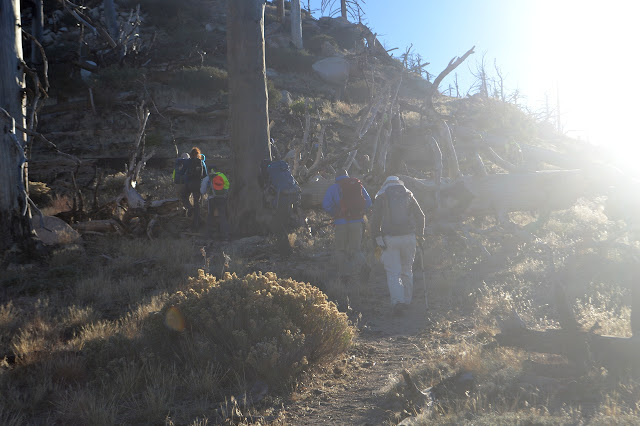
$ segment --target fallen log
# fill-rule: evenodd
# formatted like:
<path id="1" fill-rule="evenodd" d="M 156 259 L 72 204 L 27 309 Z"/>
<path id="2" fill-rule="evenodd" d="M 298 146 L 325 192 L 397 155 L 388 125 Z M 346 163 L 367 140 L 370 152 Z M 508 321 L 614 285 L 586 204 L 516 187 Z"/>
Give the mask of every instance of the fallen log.
<path id="1" fill-rule="evenodd" d="M 538 211 L 559 210 L 571 207 L 579 197 L 588 195 L 593 188 L 589 183 L 586 173 L 580 170 L 561 170 L 559 171 L 544 171 L 529 173 L 495 174 L 484 176 L 465 176 L 455 181 L 443 182 L 440 193 L 440 202 L 441 208 L 437 211 L 437 185 L 433 181 L 413 178 L 409 176 L 400 176 L 407 186 L 415 195 L 423 209 L 435 211 L 437 216 L 484 216 L 519 211 Z"/>
<path id="2" fill-rule="evenodd" d="M 123 230 L 120 224 L 116 221 L 112 219 L 106 220 L 94 220 L 85 222 L 81 222 L 73 224 L 72 228 L 81 233 L 117 233 L 122 236 Z"/>
<path id="3" fill-rule="evenodd" d="M 528 351 L 564 355 L 571 361 L 580 362 L 574 358 L 576 353 L 588 354 L 591 360 L 609 369 L 640 368 L 640 339 L 612 336 L 599 335 L 584 331 L 570 331 L 559 329 L 551 329 L 543 331 L 533 330 L 526 328 L 513 328 L 504 331 L 494 336 L 498 344 L 502 346 L 517 347 Z"/>
<path id="4" fill-rule="evenodd" d="M 194 116 L 206 118 L 219 117 L 227 117 L 229 113 L 229 109 L 212 110 L 208 110 L 203 108 L 191 107 L 170 106 L 166 108 L 163 112 L 167 114 L 175 115 L 180 116 Z"/>

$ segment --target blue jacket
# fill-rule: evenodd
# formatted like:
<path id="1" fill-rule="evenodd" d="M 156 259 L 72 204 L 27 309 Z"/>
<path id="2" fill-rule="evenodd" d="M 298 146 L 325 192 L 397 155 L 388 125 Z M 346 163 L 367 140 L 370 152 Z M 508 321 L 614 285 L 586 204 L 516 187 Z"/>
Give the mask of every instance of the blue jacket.
<path id="1" fill-rule="evenodd" d="M 340 199 L 341 195 L 339 181 L 348 177 L 349 176 L 340 176 L 336 178 L 336 182 L 328 188 L 325 194 L 322 205 L 323 209 L 332 216 L 334 217 L 340 212 Z M 363 186 L 363 193 L 365 200 L 365 211 L 371 207 L 372 203 L 370 196 Z M 350 220 L 348 221 L 343 218 L 338 218 L 334 220 L 334 224 L 344 224 L 348 222 L 363 222 L 363 219 Z"/>

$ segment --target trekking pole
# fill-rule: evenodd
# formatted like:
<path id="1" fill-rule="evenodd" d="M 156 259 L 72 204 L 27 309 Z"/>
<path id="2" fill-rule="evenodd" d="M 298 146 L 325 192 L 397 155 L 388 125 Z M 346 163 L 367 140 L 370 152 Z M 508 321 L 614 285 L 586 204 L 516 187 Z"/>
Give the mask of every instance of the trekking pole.
<path id="1" fill-rule="evenodd" d="M 429 307 L 428 303 L 427 282 L 425 269 L 424 264 L 424 242 L 419 240 L 418 245 L 418 246 L 420 250 L 420 264 L 422 272 L 422 276 L 424 289 L 425 304 L 427 311 Z"/>

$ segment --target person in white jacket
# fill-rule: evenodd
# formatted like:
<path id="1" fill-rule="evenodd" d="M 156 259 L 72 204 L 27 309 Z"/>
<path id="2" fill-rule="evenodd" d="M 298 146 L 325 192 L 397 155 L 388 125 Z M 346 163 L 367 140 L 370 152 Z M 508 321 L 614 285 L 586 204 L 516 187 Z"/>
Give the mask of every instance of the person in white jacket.
<path id="1" fill-rule="evenodd" d="M 422 239 L 424 235 L 425 215 L 411 191 L 406 188 L 401 180 L 395 176 L 388 176 L 375 198 L 371 223 L 371 231 L 376 245 L 383 249 L 381 259 L 385 267 L 393 314 L 399 316 L 411 302 L 413 293 L 413 277 L 412 266 L 415 258 L 417 237 Z"/>

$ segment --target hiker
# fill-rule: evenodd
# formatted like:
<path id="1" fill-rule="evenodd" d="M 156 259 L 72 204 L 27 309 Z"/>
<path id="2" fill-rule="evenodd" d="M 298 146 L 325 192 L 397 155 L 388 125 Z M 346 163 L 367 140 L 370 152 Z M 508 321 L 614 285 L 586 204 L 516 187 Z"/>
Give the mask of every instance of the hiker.
<path id="1" fill-rule="evenodd" d="M 263 201 L 265 206 L 272 211 L 271 227 L 276 239 L 276 249 L 282 256 L 289 256 L 293 251 L 288 238 L 289 232 L 302 224 L 300 209 L 301 189 L 292 174 L 288 164 L 285 160 L 273 161 L 266 159 L 260 164 L 260 180 L 263 191 Z"/>
<path id="2" fill-rule="evenodd" d="M 350 177 L 346 170 L 341 170 L 336 174 L 335 183 L 328 188 L 325 194 L 322 206 L 324 210 L 332 216 L 335 229 L 334 243 L 338 277 L 344 283 L 359 272 L 368 273 L 368 266 L 361 248 L 362 237 L 364 230 L 364 214 L 372 205 L 371 198 L 359 179 Z"/>
<path id="3" fill-rule="evenodd" d="M 226 175 L 222 172 L 216 171 L 217 167 L 213 166 L 208 174 L 202 181 L 200 191 L 202 195 L 208 194 L 207 204 L 208 208 L 207 225 L 212 233 L 216 224 L 216 217 L 220 235 L 223 240 L 228 241 L 230 236 L 230 232 L 228 220 L 228 204 L 227 206 L 229 187 L 229 181 Z"/>
<path id="4" fill-rule="evenodd" d="M 199 148 L 193 147 L 189 154 L 190 158 L 186 162 L 184 176 L 184 187 L 180 197 L 184 205 L 187 209 L 187 216 L 191 215 L 193 218 L 191 227 L 193 231 L 197 230 L 200 224 L 200 203 L 201 197 L 200 188 L 202 179 L 206 173 L 206 167 L 204 163 L 203 157 Z M 193 206 L 190 201 L 191 196 L 193 200 Z"/>
<path id="5" fill-rule="evenodd" d="M 396 176 L 389 176 L 376 195 L 374 205 L 371 223 L 371 230 L 375 245 L 383 250 L 381 258 L 385 268 L 391 301 L 392 311 L 395 316 L 401 314 L 411 302 L 413 293 L 413 275 L 412 268 L 416 252 L 416 246 L 417 238 L 423 241 L 425 222 L 425 216 L 414 196 L 404 185 L 402 181 Z"/>
<path id="6" fill-rule="evenodd" d="M 175 187 L 176 194 L 182 201 L 182 195 L 185 190 L 186 170 L 186 166 L 190 157 L 189 154 L 185 152 L 178 158 L 175 161 L 174 169 L 172 173 L 172 179 L 174 183 Z M 188 205 L 183 205 L 183 209 L 188 209 Z"/>

